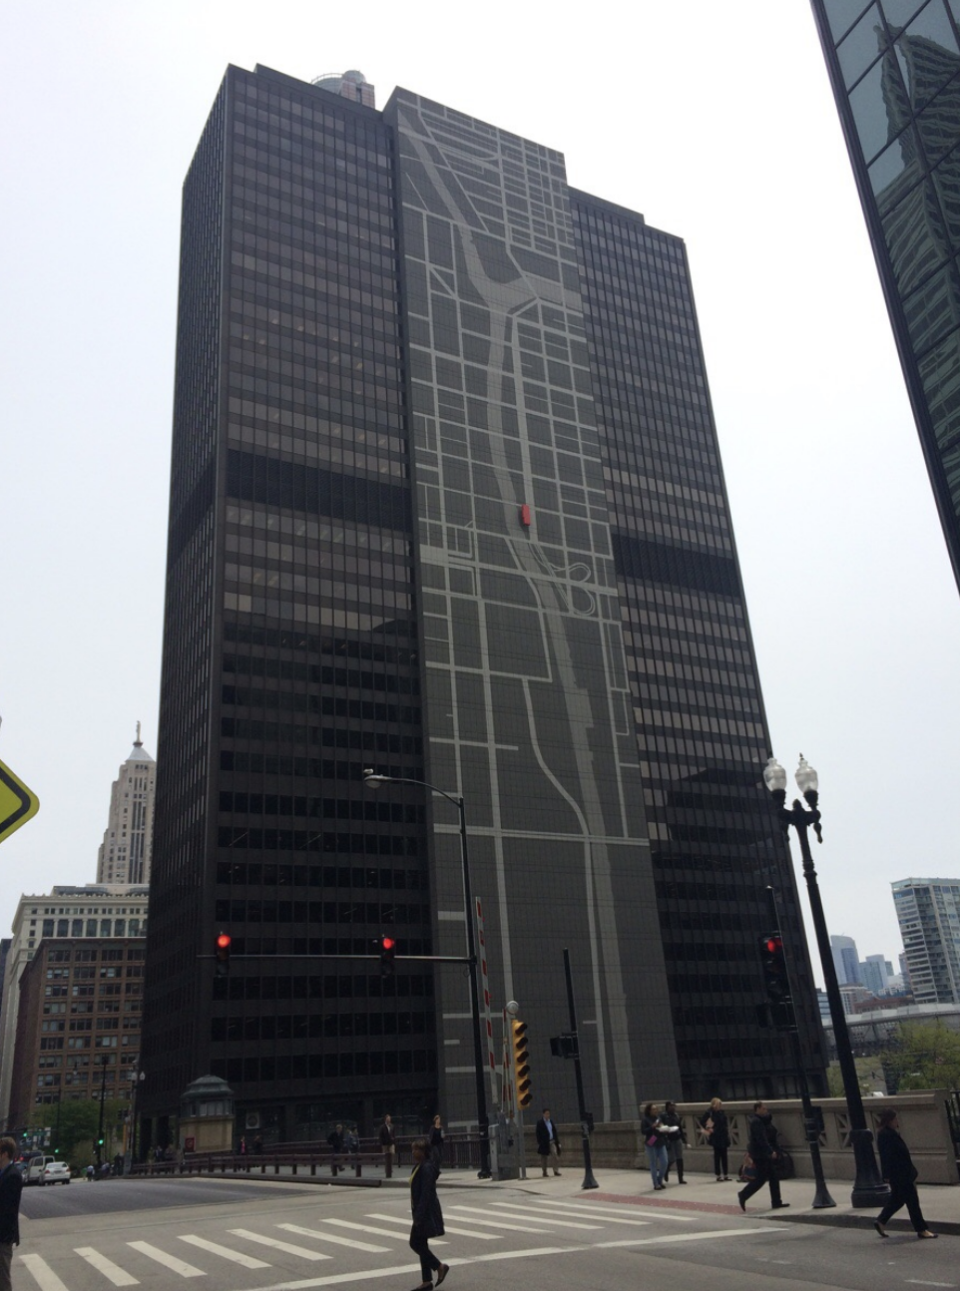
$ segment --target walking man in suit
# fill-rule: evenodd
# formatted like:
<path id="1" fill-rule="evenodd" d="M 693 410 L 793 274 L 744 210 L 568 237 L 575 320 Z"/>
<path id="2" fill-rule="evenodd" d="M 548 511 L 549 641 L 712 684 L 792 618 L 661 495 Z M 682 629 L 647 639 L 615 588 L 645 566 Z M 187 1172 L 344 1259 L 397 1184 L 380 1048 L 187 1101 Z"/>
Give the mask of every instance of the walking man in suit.
<path id="1" fill-rule="evenodd" d="M 770 1188 L 772 1208 L 787 1208 L 789 1204 L 782 1201 L 778 1173 L 780 1157 L 778 1133 L 772 1121 L 772 1116 L 763 1102 L 754 1103 L 754 1113 L 749 1119 L 749 1135 L 748 1150 L 756 1169 L 756 1178 L 737 1194 L 741 1210 L 745 1210 L 745 1202 L 767 1183 Z"/>
<path id="2" fill-rule="evenodd" d="M 541 1159 L 543 1177 L 547 1177 L 548 1160 L 552 1166 L 554 1175 L 558 1177 L 561 1173 L 558 1167 L 561 1148 L 557 1129 L 551 1119 L 549 1108 L 544 1108 L 541 1118 L 537 1121 L 535 1129 L 537 1144 L 537 1152 Z"/>

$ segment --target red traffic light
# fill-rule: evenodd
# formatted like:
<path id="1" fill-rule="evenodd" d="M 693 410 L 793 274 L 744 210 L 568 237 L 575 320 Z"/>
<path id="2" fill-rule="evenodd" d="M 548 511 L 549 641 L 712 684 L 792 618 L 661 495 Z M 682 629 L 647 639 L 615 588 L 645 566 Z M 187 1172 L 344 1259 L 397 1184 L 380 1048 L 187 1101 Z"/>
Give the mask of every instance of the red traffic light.
<path id="1" fill-rule="evenodd" d="M 765 939 L 764 945 L 768 953 L 772 955 L 783 951 L 783 943 L 780 937 L 771 936 Z"/>
<path id="2" fill-rule="evenodd" d="M 394 949 L 396 944 L 395 940 L 389 937 L 383 937 L 381 943 L 383 951 L 389 951 Z"/>
<path id="3" fill-rule="evenodd" d="M 215 976 L 225 976 L 229 973 L 232 937 L 228 934 L 222 932 L 215 937 Z"/>

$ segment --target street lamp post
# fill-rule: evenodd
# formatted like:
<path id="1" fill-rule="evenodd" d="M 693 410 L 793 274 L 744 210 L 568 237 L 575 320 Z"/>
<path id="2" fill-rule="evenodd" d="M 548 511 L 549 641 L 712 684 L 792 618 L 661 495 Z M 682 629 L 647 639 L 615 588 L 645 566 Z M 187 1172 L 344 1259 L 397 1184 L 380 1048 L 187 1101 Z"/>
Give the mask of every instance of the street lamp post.
<path id="1" fill-rule="evenodd" d="M 106 1071 L 108 1060 L 108 1054 L 103 1054 L 101 1060 L 102 1070 L 100 1100 L 100 1105 L 98 1129 L 98 1138 L 96 1149 L 98 1173 L 102 1162 L 102 1148 L 104 1129 L 104 1114 L 106 1079 Z"/>
<path id="2" fill-rule="evenodd" d="M 764 782 L 774 799 L 779 820 L 787 835 L 792 824 L 798 836 L 819 952 L 849 1116 L 849 1135 L 855 1158 L 855 1178 L 851 1200 L 854 1208 L 872 1208 L 883 1206 L 891 1192 L 880 1176 L 874 1152 L 872 1131 L 868 1129 L 817 879 L 808 838 L 808 828 L 814 828 L 818 843 L 822 843 L 821 814 L 818 808 L 818 775 L 801 754 L 795 780 L 810 810 L 805 809 L 797 798 L 789 810 L 786 806 L 786 772 L 774 757 L 770 758 L 763 774 Z"/>
<path id="3" fill-rule="evenodd" d="M 467 949 L 467 961 L 470 977 L 471 1007 L 473 1030 L 477 1112 L 480 1140 L 481 1166 L 478 1177 L 487 1179 L 492 1177 L 489 1134 L 489 1124 L 487 1111 L 479 998 L 478 967 L 472 913 L 472 902 L 464 802 L 462 795 L 454 796 L 427 782 L 410 778 L 378 775 L 371 768 L 363 771 L 364 783 L 373 788 L 386 784 L 406 784 L 425 788 L 456 806 L 458 811 Z"/>
<path id="4" fill-rule="evenodd" d="M 140 1082 L 144 1080 L 146 1074 L 139 1066 L 140 1059 L 138 1055 L 136 1065 L 130 1074 L 130 1078 L 133 1083 L 131 1105 L 132 1103 L 132 1117 L 133 1121 L 131 1141 L 131 1163 L 135 1164 L 137 1160 L 137 1143 L 138 1125 L 137 1121 L 138 1111 L 138 1098 Z"/>

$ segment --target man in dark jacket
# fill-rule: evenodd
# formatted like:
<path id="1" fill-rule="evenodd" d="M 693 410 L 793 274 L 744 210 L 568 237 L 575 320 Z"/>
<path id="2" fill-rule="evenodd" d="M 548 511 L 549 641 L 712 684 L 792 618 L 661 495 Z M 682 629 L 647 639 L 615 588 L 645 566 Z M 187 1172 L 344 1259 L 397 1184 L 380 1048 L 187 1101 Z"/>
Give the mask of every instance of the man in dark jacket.
<path id="1" fill-rule="evenodd" d="M 21 1172 L 14 1163 L 18 1151 L 12 1138 L 4 1137 L 0 1139 L 0 1291 L 11 1291 L 11 1267 L 13 1248 L 20 1241 L 18 1217 L 23 1182 Z"/>
<path id="2" fill-rule="evenodd" d="M 429 1239 L 443 1236 L 445 1231 L 442 1212 L 437 1194 L 437 1171 L 428 1156 L 429 1146 L 426 1139 L 416 1139 L 411 1146 L 414 1168 L 410 1181 L 411 1193 L 412 1225 L 409 1245 L 420 1258 L 422 1282 L 414 1291 L 426 1291 L 434 1285 L 433 1274 L 436 1270 L 435 1286 L 439 1288 L 449 1272 L 448 1266 L 440 1261 L 429 1248 Z"/>
<path id="3" fill-rule="evenodd" d="M 749 1119 L 749 1135 L 748 1150 L 756 1169 L 756 1178 L 737 1194 L 741 1210 L 745 1210 L 745 1202 L 768 1182 L 770 1189 L 772 1208 L 786 1208 L 789 1204 L 782 1201 L 778 1173 L 780 1155 L 778 1134 L 768 1110 L 763 1102 L 754 1103 L 754 1113 Z"/>
<path id="4" fill-rule="evenodd" d="M 919 1239 L 933 1238 L 937 1236 L 928 1229 L 922 1213 L 915 1183 L 918 1173 L 912 1162 L 908 1147 L 900 1136 L 896 1109 L 884 1109 L 879 1116 L 879 1128 L 877 1138 L 882 1177 L 889 1183 L 891 1191 L 890 1199 L 873 1225 L 881 1237 L 888 1237 L 885 1226 L 894 1213 L 905 1205 Z"/>
<path id="5" fill-rule="evenodd" d="M 384 1157 L 385 1176 L 391 1179 L 396 1146 L 396 1140 L 391 1116 L 386 1113 L 379 1131 L 379 1141 Z"/>
<path id="6" fill-rule="evenodd" d="M 558 1166 L 561 1149 L 557 1128 L 552 1121 L 549 1108 L 544 1108 L 541 1118 L 537 1121 L 535 1129 L 538 1156 L 540 1155 L 543 1177 L 547 1177 L 547 1169 L 548 1161 L 552 1164 L 553 1174 L 558 1177 L 561 1173 Z"/>

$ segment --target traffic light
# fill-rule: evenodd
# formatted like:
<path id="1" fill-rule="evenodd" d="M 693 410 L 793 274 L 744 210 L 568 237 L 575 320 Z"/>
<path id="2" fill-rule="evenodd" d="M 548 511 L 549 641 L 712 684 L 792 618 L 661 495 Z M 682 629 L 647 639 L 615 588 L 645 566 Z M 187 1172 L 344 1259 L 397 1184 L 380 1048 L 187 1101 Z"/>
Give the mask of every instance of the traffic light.
<path id="1" fill-rule="evenodd" d="M 229 974 L 231 944 L 232 940 L 231 936 L 221 931 L 215 939 L 215 975 L 219 977 Z"/>
<path id="2" fill-rule="evenodd" d="M 779 933 L 772 933 L 761 938 L 759 943 L 766 990 L 768 998 L 773 1004 L 782 1004 L 791 1000 L 791 994 L 783 941 Z"/>
<path id="3" fill-rule="evenodd" d="M 388 935 L 381 935 L 377 942 L 380 959 L 380 969 L 382 977 L 393 976 L 395 972 L 396 940 Z"/>
<path id="4" fill-rule="evenodd" d="M 527 1033 L 528 1027 L 526 1023 L 514 1018 L 511 1022 L 514 1067 L 518 1107 L 522 1109 L 530 1105 L 532 1101 L 532 1083 L 529 1060 Z"/>

